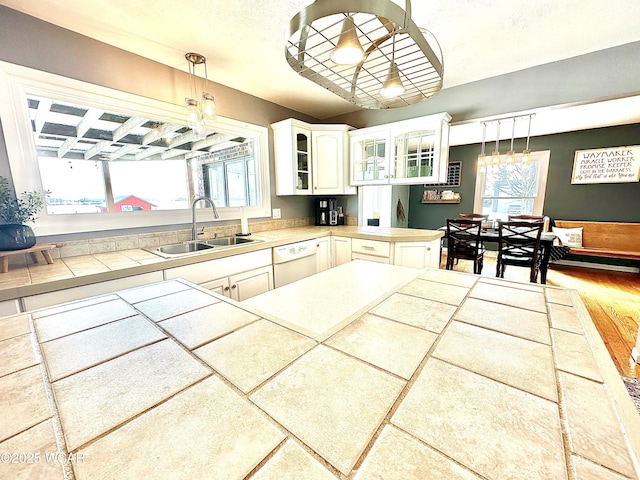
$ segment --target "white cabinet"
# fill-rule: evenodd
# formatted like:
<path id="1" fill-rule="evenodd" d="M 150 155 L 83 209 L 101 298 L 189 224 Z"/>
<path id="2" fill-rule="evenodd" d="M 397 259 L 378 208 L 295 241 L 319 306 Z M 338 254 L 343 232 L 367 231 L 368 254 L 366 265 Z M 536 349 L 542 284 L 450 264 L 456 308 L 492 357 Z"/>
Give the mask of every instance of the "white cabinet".
<path id="1" fill-rule="evenodd" d="M 355 188 L 349 185 L 348 164 L 349 145 L 348 132 L 351 127 L 344 125 L 323 125 L 309 124 L 293 119 L 288 119 L 271 125 L 274 135 L 276 195 L 299 195 L 356 194 Z"/>
<path id="2" fill-rule="evenodd" d="M 316 263 L 317 267 L 317 273 L 330 269 L 332 265 L 331 258 L 331 238 L 327 236 L 316 239 L 317 243 Z"/>
<path id="3" fill-rule="evenodd" d="M 391 242 L 354 238 L 351 243 L 351 259 L 362 259 L 384 263 L 388 263 L 396 265 L 422 269 L 428 267 L 438 268 L 440 261 L 440 244 L 439 239 L 430 241 Z"/>
<path id="4" fill-rule="evenodd" d="M 446 181 L 449 144 L 449 124 L 451 117 L 446 112 L 349 132 L 350 138 L 350 184 L 355 185 L 400 184 L 415 184 L 441 182 Z"/>
<path id="5" fill-rule="evenodd" d="M 171 268 L 164 271 L 165 279 L 182 278 L 191 281 L 211 290 L 239 301 L 273 289 L 273 277 L 271 249 L 265 249 L 217 259 Z"/>
<path id="6" fill-rule="evenodd" d="M 440 240 L 434 240 L 427 242 L 396 242 L 394 246 L 394 265 L 405 266 L 415 268 L 424 268 L 428 267 L 439 268 L 440 258 Z"/>
<path id="7" fill-rule="evenodd" d="M 335 267 L 343 264 L 348 262 L 352 260 L 351 239 L 346 237 L 332 236 L 331 239 L 332 266 Z"/>
<path id="8" fill-rule="evenodd" d="M 385 126 L 380 126 L 354 130 L 349 132 L 350 142 L 350 183 L 353 185 L 373 185 L 388 184 L 390 177 L 390 159 L 389 155 L 390 135 L 390 130 Z"/>
<path id="9" fill-rule="evenodd" d="M 352 255 L 351 256 L 352 259 L 361 259 L 379 262 L 382 263 L 392 263 L 391 254 L 391 245 L 389 242 L 357 238 L 353 238 L 351 244 Z"/>
<path id="10" fill-rule="evenodd" d="M 238 274 L 203 283 L 202 286 L 220 294 L 238 301 L 244 300 L 273 289 L 273 273 L 271 265 L 263 267 Z"/>
<path id="11" fill-rule="evenodd" d="M 229 297 L 231 296 L 230 292 L 230 288 L 229 277 L 225 277 L 202 283 L 201 286 L 218 294 L 223 295 Z"/>

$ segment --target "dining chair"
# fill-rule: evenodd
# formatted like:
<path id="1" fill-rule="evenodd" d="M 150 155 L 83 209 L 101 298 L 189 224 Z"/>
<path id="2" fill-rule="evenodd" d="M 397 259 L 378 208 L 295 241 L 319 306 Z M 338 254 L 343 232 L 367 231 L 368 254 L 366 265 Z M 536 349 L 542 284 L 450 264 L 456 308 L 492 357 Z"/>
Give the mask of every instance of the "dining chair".
<path id="1" fill-rule="evenodd" d="M 478 220 L 458 218 L 456 219 L 447 219 L 447 256 L 446 269 L 453 270 L 454 262 L 460 259 L 470 260 L 474 261 L 473 274 L 480 274 L 482 270 L 485 250 L 480 238 L 482 225 L 482 220 Z"/>
<path id="2" fill-rule="evenodd" d="M 530 268 L 530 282 L 536 283 L 542 260 L 542 256 L 540 239 L 544 226 L 544 222 L 518 221 L 502 222 L 498 221 L 499 236 L 498 241 L 498 251 L 496 271 L 496 277 L 504 278 L 504 273 L 507 265 L 526 267 Z"/>
<path id="3" fill-rule="evenodd" d="M 488 214 L 466 213 L 459 213 L 458 218 L 474 219 L 478 219 L 487 220 L 489 216 Z"/>
<path id="4" fill-rule="evenodd" d="M 523 215 L 508 215 L 508 221 L 516 221 L 539 222 L 543 222 L 544 226 L 543 231 L 549 231 L 549 224 L 550 220 L 548 216 Z"/>
<path id="5" fill-rule="evenodd" d="M 544 220 L 544 216 L 524 215 L 508 215 L 508 220 L 509 222 L 514 221 L 535 221 L 540 222 Z"/>

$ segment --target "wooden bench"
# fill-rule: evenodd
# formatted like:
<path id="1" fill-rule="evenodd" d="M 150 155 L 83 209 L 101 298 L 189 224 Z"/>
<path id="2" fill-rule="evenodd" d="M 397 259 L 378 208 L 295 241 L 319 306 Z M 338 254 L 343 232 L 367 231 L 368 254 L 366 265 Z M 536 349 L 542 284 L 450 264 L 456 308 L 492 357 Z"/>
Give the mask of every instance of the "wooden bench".
<path id="1" fill-rule="evenodd" d="M 579 255 L 634 260 L 640 260 L 640 223 L 597 222 L 591 221 L 575 221 L 555 220 L 555 226 L 561 228 L 583 228 L 582 239 L 582 248 L 571 247 L 569 253 Z"/>
<path id="2" fill-rule="evenodd" d="M 25 249 L 5 251 L 0 251 L 0 273 L 7 273 L 9 269 L 8 266 L 9 257 L 13 255 L 23 254 L 28 253 L 31 257 L 34 263 L 38 263 L 36 252 L 41 252 L 47 264 L 53 264 L 53 260 L 49 251 L 50 250 L 58 246 L 55 244 L 42 244 L 40 245 L 36 244 L 35 246 Z"/>

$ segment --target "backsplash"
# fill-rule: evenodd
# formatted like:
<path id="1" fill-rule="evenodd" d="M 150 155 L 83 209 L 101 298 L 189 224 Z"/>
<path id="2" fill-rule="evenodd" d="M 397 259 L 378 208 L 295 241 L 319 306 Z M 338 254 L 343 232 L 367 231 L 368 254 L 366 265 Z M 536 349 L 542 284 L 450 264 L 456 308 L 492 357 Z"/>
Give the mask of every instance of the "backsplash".
<path id="1" fill-rule="evenodd" d="M 80 240 L 57 242 L 58 248 L 50 250 L 52 258 L 64 258 L 143 248 L 152 248 L 164 245 L 183 242 L 191 240 L 191 229 L 182 229 L 180 230 L 132 235 L 113 236 Z M 249 228 L 252 233 L 313 225 L 314 217 L 304 217 L 302 218 L 271 220 L 250 223 Z M 231 236 L 241 232 L 239 224 L 209 227 L 205 227 L 204 233 L 200 238 L 209 239 L 215 236 Z M 20 266 L 28 264 L 26 255 L 14 255 L 10 257 L 10 265 Z M 346 225 L 357 225 L 357 216 L 346 217 Z"/>

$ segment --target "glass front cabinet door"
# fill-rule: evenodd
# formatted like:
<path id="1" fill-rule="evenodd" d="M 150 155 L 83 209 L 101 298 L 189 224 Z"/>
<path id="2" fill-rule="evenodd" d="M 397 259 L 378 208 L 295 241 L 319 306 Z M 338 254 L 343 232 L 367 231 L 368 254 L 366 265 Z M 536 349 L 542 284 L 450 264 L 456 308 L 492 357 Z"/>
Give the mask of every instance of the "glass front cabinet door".
<path id="1" fill-rule="evenodd" d="M 351 149 L 350 153 L 351 171 L 351 185 L 366 185 L 385 184 L 389 183 L 389 167 L 390 163 L 389 152 L 389 133 L 388 129 L 370 128 L 366 128 L 350 132 L 350 139 Z"/>
<path id="2" fill-rule="evenodd" d="M 361 129 L 350 132 L 351 140 L 351 185 L 394 184 L 415 184 L 445 182 L 447 173 L 449 143 L 449 124 L 451 117 L 446 112 L 380 126 Z"/>
<path id="3" fill-rule="evenodd" d="M 311 129 L 305 124 L 292 119 L 288 119 L 272 125 L 274 133 L 274 145 L 276 169 L 276 195 L 310 195 L 312 191 L 311 148 Z"/>
<path id="4" fill-rule="evenodd" d="M 413 184 L 445 182 L 447 173 L 449 144 L 449 123 L 451 118 L 447 113 L 443 113 L 410 120 L 394 127 L 391 132 L 392 158 L 393 176 L 390 183 L 405 184 Z"/>
<path id="5" fill-rule="evenodd" d="M 348 184 L 348 131 L 352 129 L 348 125 L 328 124 L 309 124 L 293 119 L 288 119 L 271 125 L 274 133 L 274 141 L 276 188 L 276 195 L 288 195 L 355 194 L 356 188 Z"/>

